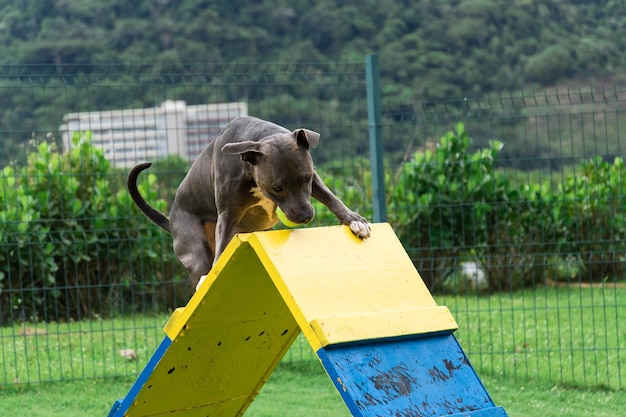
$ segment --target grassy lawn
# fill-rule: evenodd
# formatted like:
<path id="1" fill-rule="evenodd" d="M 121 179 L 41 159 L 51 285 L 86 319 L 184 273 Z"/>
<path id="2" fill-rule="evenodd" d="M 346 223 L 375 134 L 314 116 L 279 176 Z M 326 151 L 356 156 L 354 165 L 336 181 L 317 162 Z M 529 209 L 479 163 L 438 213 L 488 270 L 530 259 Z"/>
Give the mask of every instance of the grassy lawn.
<path id="1" fill-rule="evenodd" d="M 495 402 L 504 407 L 510 417 L 540 417 L 585 416 L 604 417 L 623 415 L 623 406 L 626 402 L 626 392 L 594 389 L 574 389 L 533 381 L 520 381 L 495 377 L 482 377 L 483 381 Z M 2 415 L 10 416 L 25 415 L 32 417 L 63 417 L 70 416 L 83 417 L 106 416 L 115 399 L 125 396 L 132 383 L 131 378 L 119 378 L 69 382 L 0 387 L 0 400 Z M 321 367 L 310 364 L 306 366 L 282 366 L 275 372 L 246 413 L 246 417 L 275 417 L 279 416 L 302 417 L 348 417 L 350 414 Z"/>
<path id="2" fill-rule="evenodd" d="M 568 287 L 539 289 L 494 296 L 458 296 L 436 297 L 438 304 L 448 306 L 459 325 L 456 336 L 478 373 L 502 376 L 508 378 L 543 381 L 573 386 L 602 386 L 614 389 L 626 388 L 626 288 L 616 288 L 608 285 L 595 288 Z"/>
<path id="3" fill-rule="evenodd" d="M 622 416 L 626 397 L 626 371 L 622 369 L 626 363 L 626 289 L 609 287 L 597 288 L 570 288 L 545 289 L 493 296 L 437 296 L 437 302 L 450 308 L 460 327 L 456 335 L 495 402 L 505 408 L 510 416 L 538 417 L 563 416 Z M 135 378 L 163 336 L 161 329 L 167 316 L 138 316 L 134 317 L 0 329 L 0 415 L 57 416 L 105 416 L 116 398 L 124 397 Z M 305 341 L 299 338 L 283 363 L 272 376 L 246 414 L 253 417 L 286 416 L 349 416 L 348 411 Z M 128 361 L 119 354 L 120 349 L 134 349 L 138 357 L 138 361 Z"/>
<path id="4" fill-rule="evenodd" d="M 0 328 L 0 385 L 5 384 L 71 380 L 85 378 L 93 378 L 135 375 L 142 370 L 146 360 L 150 357 L 164 336 L 162 329 L 167 320 L 167 316 L 137 315 L 137 316 L 107 320 L 94 320 L 66 323 L 29 324 L 10 328 Z M 140 360 L 130 362 L 119 354 L 121 349 L 133 349 Z"/>

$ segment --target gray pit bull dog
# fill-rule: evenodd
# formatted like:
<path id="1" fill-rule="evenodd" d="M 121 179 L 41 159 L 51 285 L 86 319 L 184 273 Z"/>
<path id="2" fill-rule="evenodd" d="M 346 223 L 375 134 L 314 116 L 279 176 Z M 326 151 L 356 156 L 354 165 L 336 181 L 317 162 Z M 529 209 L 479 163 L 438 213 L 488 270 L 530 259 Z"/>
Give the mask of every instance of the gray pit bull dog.
<path id="1" fill-rule="evenodd" d="M 208 144 L 195 161 L 176 192 L 169 219 L 146 202 L 137 189 L 137 178 L 140 172 L 148 168 L 150 163 L 137 164 L 130 172 L 127 183 L 130 195 L 138 207 L 151 221 L 172 234 L 175 254 L 188 272 L 194 285 L 198 286 L 235 234 L 271 229 L 279 221 L 276 212 L 277 205 L 289 220 L 298 224 L 306 224 L 314 218 L 314 211 L 309 198 L 314 197 L 329 208 L 341 224 L 348 225 L 353 233 L 360 238 L 367 238 L 370 234 L 370 226 L 364 217 L 350 209 L 330 191 L 315 171 L 309 148 L 316 147 L 320 134 L 306 129 L 298 129 L 291 132 L 285 128 L 270 122 L 247 116 L 233 119 L 220 135 Z"/>

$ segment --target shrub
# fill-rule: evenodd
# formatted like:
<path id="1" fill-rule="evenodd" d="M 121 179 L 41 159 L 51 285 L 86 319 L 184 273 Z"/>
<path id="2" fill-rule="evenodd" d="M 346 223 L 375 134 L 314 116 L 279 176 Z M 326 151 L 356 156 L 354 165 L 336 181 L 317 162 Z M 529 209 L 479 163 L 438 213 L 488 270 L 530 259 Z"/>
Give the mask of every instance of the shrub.
<path id="1" fill-rule="evenodd" d="M 505 175 L 494 170 L 502 144 L 492 141 L 489 147 L 471 152 L 472 142 L 462 124 L 457 124 L 456 131 L 445 133 L 434 150 L 417 151 L 411 160 L 402 165 L 390 202 L 390 212 L 398 234 L 430 289 L 438 289 L 447 277 L 446 288 L 463 276 L 462 265 L 472 263 L 486 273 L 490 292 L 517 289 L 544 283 L 546 279 L 577 279 L 581 281 L 599 281 L 623 279 L 626 269 L 626 174 L 623 160 L 617 157 L 612 164 L 599 158 L 584 162 L 557 187 L 547 182 L 516 186 L 511 184 Z"/>
<path id="2" fill-rule="evenodd" d="M 616 277 L 623 278 L 625 270 L 626 240 L 626 171 L 623 159 L 618 157 L 611 164 L 598 158 L 581 163 L 576 175 L 571 175 L 559 188 L 559 198 L 561 205 L 559 216 L 564 224 L 565 231 L 561 251 L 564 256 L 575 256 L 582 265 L 581 273 L 586 275 L 578 277 L 587 281 L 600 281 Z"/>
<path id="3" fill-rule="evenodd" d="M 390 210 L 400 238 L 414 260 L 421 275 L 431 289 L 438 289 L 443 281 L 461 262 L 474 261 L 486 272 L 490 290 L 518 288 L 530 279 L 527 271 L 535 266 L 535 257 L 541 248 L 527 240 L 536 232 L 536 225 L 524 218 L 527 212 L 519 206 L 532 206 L 532 201 L 525 201 L 517 187 L 512 186 L 506 176 L 496 171 L 497 157 L 503 145 L 498 141 L 491 142 L 487 148 L 471 152 L 472 142 L 463 125 L 458 123 L 455 131 L 447 132 L 437 144 L 435 149 L 416 152 L 411 160 L 402 165 L 395 187 L 391 195 Z"/>
<path id="4" fill-rule="evenodd" d="M 161 308 L 173 298 L 158 291 L 156 283 L 162 284 L 168 278 L 180 276 L 171 249 L 170 238 L 148 223 L 134 206 L 125 189 L 116 189 L 111 185 L 119 182 L 100 149 L 91 146 L 89 134 L 76 135 L 72 139 L 74 147 L 63 155 L 48 143 L 41 143 L 29 154 L 25 167 L 8 166 L 3 169 L 0 181 L 0 323 L 7 323 L 17 319 L 56 320 L 63 317 L 86 318 L 145 308 Z M 154 176 L 150 175 L 147 182 L 140 184 L 141 191 L 160 209 L 165 209 L 165 201 L 157 199 L 153 188 Z M 162 260 L 159 271 L 149 260 Z"/>

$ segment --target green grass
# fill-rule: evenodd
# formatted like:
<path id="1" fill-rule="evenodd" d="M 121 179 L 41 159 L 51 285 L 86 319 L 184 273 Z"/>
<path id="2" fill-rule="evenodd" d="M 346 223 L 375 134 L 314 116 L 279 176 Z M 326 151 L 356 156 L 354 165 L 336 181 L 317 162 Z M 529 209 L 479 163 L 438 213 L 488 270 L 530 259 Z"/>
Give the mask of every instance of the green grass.
<path id="1" fill-rule="evenodd" d="M 436 296 L 437 302 L 450 308 L 460 327 L 456 335 L 495 402 L 505 407 L 510 416 L 606 416 L 621 415 L 626 401 L 626 329 L 626 289 L 606 286 L 598 288 L 541 288 L 536 290 L 490 296 Z M 162 328 L 167 316 L 139 316 L 71 323 L 55 323 L 0 329 L 0 415 L 57 416 L 89 416 L 106 415 L 114 400 L 125 396 L 134 379 L 163 337 Z M 319 365 L 306 341 L 299 338 L 245 416 L 349 416 L 348 411 Z M 140 360 L 130 362 L 119 355 L 119 349 L 135 349 Z"/>
<path id="2" fill-rule="evenodd" d="M 139 315 L 132 317 L 120 318 L 109 320 L 94 320 L 66 323 L 29 324 L 7 328 L 0 328 L 0 384 L 72 380 L 77 379 L 135 375 L 140 372 L 145 362 L 152 354 L 164 336 L 162 329 L 167 320 L 166 316 L 148 316 Z M 118 351 L 122 349 L 134 349 L 140 361 L 130 361 L 123 358 Z"/>
<path id="3" fill-rule="evenodd" d="M 602 386 L 614 389 L 626 387 L 626 289 L 607 285 L 595 288 L 566 287 L 538 289 L 494 296 L 442 296 L 436 297 L 439 304 L 448 306 L 460 327 L 456 335 L 473 365 L 481 373 L 509 378 L 526 379 L 576 386 Z"/>
<path id="4" fill-rule="evenodd" d="M 598 417 L 609 417 L 623 415 L 624 411 L 623 404 L 626 404 L 626 391 L 622 390 L 615 391 L 602 389 L 566 387 L 533 380 L 522 381 L 511 378 L 481 376 L 481 379 L 496 404 L 504 407 L 510 417 L 585 417 L 589 416 Z"/>
<path id="5" fill-rule="evenodd" d="M 535 381 L 522 381 L 506 378 L 480 376 L 496 404 L 504 407 L 510 417 L 581 417 L 585 416 L 604 417 L 623 415 L 623 406 L 626 402 L 626 391 L 569 388 Z M 115 399 L 125 396 L 133 381 L 129 378 L 118 378 L 68 382 L 0 387 L 0 400 L 2 415 L 11 416 L 26 415 L 30 417 L 81 417 L 106 416 Z M 306 366 L 279 366 L 246 413 L 246 417 L 275 417 L 279 416 L 302 417 L 349 417 L 349 412 L 320 366 L 310 364 Z"/>

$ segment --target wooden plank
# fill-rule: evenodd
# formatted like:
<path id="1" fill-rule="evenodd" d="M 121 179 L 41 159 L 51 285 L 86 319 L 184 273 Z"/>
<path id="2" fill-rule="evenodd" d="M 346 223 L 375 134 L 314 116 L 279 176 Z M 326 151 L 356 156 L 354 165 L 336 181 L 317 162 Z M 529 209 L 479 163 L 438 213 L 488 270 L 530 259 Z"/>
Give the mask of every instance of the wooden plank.
<path id="1" fill-rule="evenodd" d="M 365 315 L 375 312 L 433 308 L 437 305 L 389 224 L 373 224 L 371 238 L 362 240 L 354 236 L 347 226 L 328 227 L 252 234 L 248 239 L 259 255 L 261 261 L 295 317 L 313 349 L 317 351 L 323 344 L 309 324 L 322 318 Z M 372 329 L 372 334 L 385 333 L 384 329 Z M 446 330 L 450 327 L 445 323 L 440 330 Z"/>
<path id="2" fill-rule="evenodd" d="M 377 343 L 336 345 L 320 349 L 318 353 L 326 370 L 353 416 L 359 417 L 372 416 L 411 416 L 434 417 L 486 409 L 494 409 L 495 405 L 452 334 L 427 337 L 398 338 Z M 502 417 L 493 410 L 495 414 L 486 414 L 482 417 Z"/>
<path id="3" fill-rule="evenodd" d="M 300 331 L 291 313 L 272 283 L 254 251 L 245 241 L 245 237 L 233 242 L 227 254 L 228 258 L 193 297 L 185 308 L 177 310 L 164 329 L 172 339 L 172 343 L 143 383 L 142 388 L 131 400 L 132 404 L 124 414 L 115 414 L 129 417 L 171 415 L 190 417 L 211 415 L 232 416 L 241 416 L 245 411 Z"/>
<path id="4" fill-rule="evenodd" d="M 324 317 L 313 320 L 310 325 L 322 347 L 334 344 L 380 339 L 403 336 L 439 333 L 451 333 L 459 328 L 447 307 L 443 306 L 437 307 L 375 312 L 357 315 Z"/>

